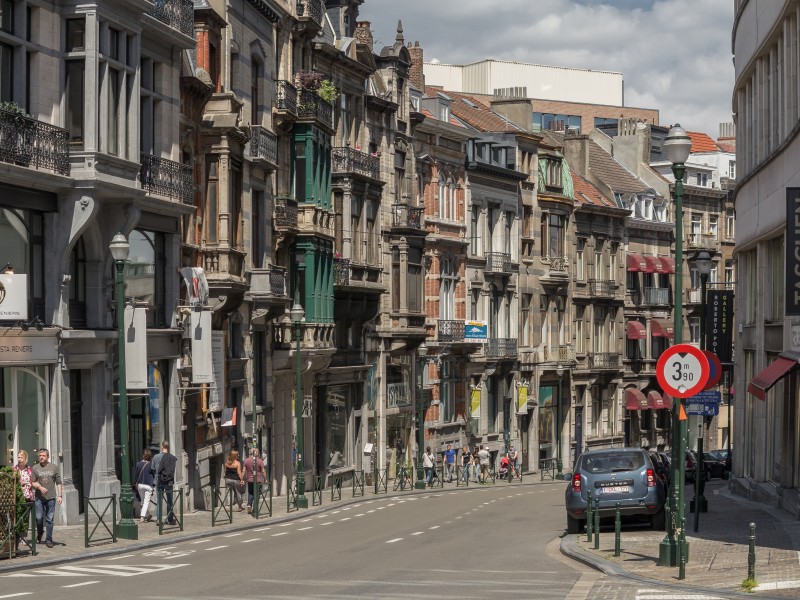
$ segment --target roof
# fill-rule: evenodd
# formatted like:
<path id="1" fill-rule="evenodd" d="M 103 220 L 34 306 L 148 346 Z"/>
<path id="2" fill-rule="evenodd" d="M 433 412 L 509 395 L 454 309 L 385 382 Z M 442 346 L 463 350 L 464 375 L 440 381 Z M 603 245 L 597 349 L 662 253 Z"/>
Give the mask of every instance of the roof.
<path id="1" fill-rule="evenodd" d="M 444 94 L 453 101 L 450 106 L 451 114 L 472 127 L 483 132 L 524 131 L 508 120 L 492 110 L 491 108 L 475 97 L 428 86 L 425 87 L 425 94 L 432 97 L 438 94 Z"/>
<path id="2" fill-rule="evenodd" d="M 610 187 L 614 193 L 641 193 L 650 189 L 640 179 L 636 177 L 595 142 L 589 138 L 588 142 L 589 158 L 589 170 L 601 181 Z"/>
<path id="3" fill-rule="evenodd" d="M 687 132 L 692 141 L 691 153 L 718 152 L 719 148 L 716 143 L 711 137 L 704 133 L 698 132 Z"/>
<path id="4" fill-rule="evenodd" d="M 618 207 L 613 201 L 604 195 L 591 183 L 574 171 L 571 173 L 573 181 L 574 191 L 574 197 L 577 202 L 582 205 L 590 205 L 610 207 Z"/>
<path id="5" fill-rule="evenodd" d="M 735 153 L 736 151 L 736 138 L 718 138 L 717 143 L 718 147 L 724 152 Z"/>

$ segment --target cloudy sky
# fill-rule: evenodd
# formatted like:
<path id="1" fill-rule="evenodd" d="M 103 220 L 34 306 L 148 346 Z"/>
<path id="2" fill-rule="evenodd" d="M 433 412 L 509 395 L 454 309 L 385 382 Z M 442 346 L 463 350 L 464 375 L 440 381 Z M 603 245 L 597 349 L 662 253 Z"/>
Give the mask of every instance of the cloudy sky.
<path id="1" fill-rule="evenodd" d="M 420 41 L 426 61 L 437 59 L 443 63 L 460 64 L 491 58 L 560 66 L 622 72 L 625 84 L 625 105 L 659 109 L 661 124 L 680 123 L 688 129 L 718 137 L 718 123 L 731 121 L 731 95 L 734 73 L 731 52 L 732 0 L 365 0 L 358 19 L 371 21 L 377 48 L 394 43 L 397 20 L 402 19 L 406 43 Z"/>

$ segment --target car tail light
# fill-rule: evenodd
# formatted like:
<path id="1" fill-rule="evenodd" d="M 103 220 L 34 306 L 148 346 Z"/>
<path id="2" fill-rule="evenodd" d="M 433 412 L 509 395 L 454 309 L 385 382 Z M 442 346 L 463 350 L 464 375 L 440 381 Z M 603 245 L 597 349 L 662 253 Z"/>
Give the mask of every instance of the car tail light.
<path id="1" fill-rule="evenodd" d="M 647 483 L 648 487 L 655 487 L 656 485 L 656 481 L 654 471 L 651 469 L 647 469 Z"/>
<path id="2" fill-rule="evenodd" d="M 572 484 L 572 491 L 575 492 L 580 493 L 581 491 L 581 480 L 580 475 L 579 473 L 575 473 L 573 477 Z"/>

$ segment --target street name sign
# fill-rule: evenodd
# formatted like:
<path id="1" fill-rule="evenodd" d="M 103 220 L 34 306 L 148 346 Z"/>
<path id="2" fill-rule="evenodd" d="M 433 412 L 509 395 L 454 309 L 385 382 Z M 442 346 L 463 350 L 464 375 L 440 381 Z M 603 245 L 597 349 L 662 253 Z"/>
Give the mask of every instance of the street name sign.
<path id="1" fill-rule="evenodd" d="M 664 392 L 673 397 L 686 398 L 693 396 L 704 389 L 709 377 L 710 369 L 708 360 L 702 351 L 695 347 L 688 344 L 678 344 L 670 347 L 661 354 L 656 366 L 656 376 Z"/>

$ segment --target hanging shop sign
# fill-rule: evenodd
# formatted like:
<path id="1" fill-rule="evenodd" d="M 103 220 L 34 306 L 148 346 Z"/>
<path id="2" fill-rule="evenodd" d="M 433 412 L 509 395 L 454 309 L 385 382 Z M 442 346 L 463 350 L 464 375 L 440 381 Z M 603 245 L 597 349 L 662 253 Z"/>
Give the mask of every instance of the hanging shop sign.
<path id="1" fill-rule="evenodd" d="M 146 308 L 127 305 L 124 310 L 125 367 L 126 385 L 128 389 L 148 389 L 147 334 Z"/>
<path id="2" fill-rule="evenodd" d="M 786 188 L 786 237 L 785 250 L 786 254 L 785 285 L 785 295 L 786 301 L 785 312 L 786 316 L 800 316 L 800 188 Z"/>
<path id="3" fill-rule="evenodd" d="M 190 327 L 191 347 L 192 383 L 197 384 L 214 383 L 214 373 L 212 353 L 212 324 L 211 311 L 199 309 L 193 309 L 191 315 Z"/>
<path id="4" fill-rule="evenodd" d="M 221 411 L 225 406 L 225 356 L 226 352 L 225 341 L 225 332 L 221 331 L 212 331 L 212 367 L 215 385 L 211 387 L 209 394 L 209 399 L 207 409 L 209 411 Z"/>
<path id="5" fill-rule="evenodd" d="M 0 274 L 0 320 L 22 320 L 24 321 L 28 319 L 28 292 L 27 275 L 10 273 L 6 274 Z"/>
<path id="6" fill-rule="evenodd" d="M 732 362 L 734 293 L 730 290 L 715 290 L 708 291 L 706 310 L 706 329 L 707 349 L 718 357 L 721 363 L 728 364 Z"/>
<path id="7" fill-rule="evenodd" d="M 0 337 L 0 365 L 6 366 L 11 365 L 30 365 L 55 363 L 58 359 L 58 342 L 56 336 L 4 335 Z"/>

